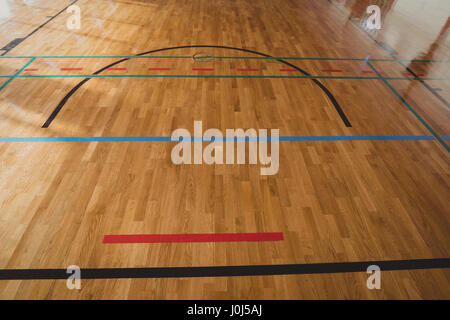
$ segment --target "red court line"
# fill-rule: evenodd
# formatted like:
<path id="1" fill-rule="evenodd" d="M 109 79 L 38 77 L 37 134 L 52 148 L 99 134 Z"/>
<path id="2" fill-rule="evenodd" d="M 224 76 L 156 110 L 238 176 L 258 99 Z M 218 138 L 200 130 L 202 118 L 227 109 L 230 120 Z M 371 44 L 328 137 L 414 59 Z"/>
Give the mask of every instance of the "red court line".
<path id="1" fill-rule="evenodd" d="M 410 76 L 415 76 L 413 74 L 409 73 L 403 73 L 403 75 Z M 424 74 L 417 74 L 417 76 L 422 77 L 420 76 L 424 76 Z"/>
<path id="2" fill-rule="evenodd" d="M 107 69 L 107 70 L 122 71 L 124 71 L 128 69 L 126 68 L 111 68 L 113 67 Z"/>
<path id="3" fill-rule="evenodd" d="M 371 70 L 363 70 L 362 73 L 369 74 L 375 74 L 375 72 Z M 381 74 L 386 74 L 384 72 L 380 71 L 378 72 Z"/>
<path id="4" fill-rule="evenodd" d="M 26 69 L 22 70 L 24 71 L 37 71 L 40 69 L 34 68 L 28 68 Z M 16 72 L 20 70 L 18 69 L 16 69 Z"/>
<path id="5" fill-rule="evenodd" d="M 320 70 L 323 72 L 342 72 L 342 70 L 328 69 L 324 69 L 326 70 Z"/>
<path id="6" fill-rule="evenodd" d="M 282 232 L 276 232 L 272 233 L 228 233 L 216 234 L 218 233 L 210 234 L 146 234 L 124 235 L 105 235 L 102 243 L 168 243 L 173 242 L 177 243 L 184 242 L 239 242 L 262 241 L 279 241 L 284 240 Z"/>
<path id="7" fill-rule="evenodd" d="M 171 70 L 171 68 L 148 68 L 148 70 L 153 71 L 160 71 Z"/>
<path id="8" fill-rule="evenodd" d="M 293 71 L 299 71 L 295 69 L 280 69 L 280 71 L 290 72 Z"/>
<path id="9" fill-rule="evenodd" d="M 62 68 L 59 70 L 64 71 L 76 71 L 83 70 L 83 68 Z"/>
<path id="10" fill-rule="evenodd" d="M 259 69 L 254 69 L 250 68 L 244 69 L 246 68 L 242 69 L 244 68 L 238 68 L 237 71 L 259 71 Z"/>
<path id="11" fill-rule="evenodd" d="M 216 69 L 212 68 L 194 68 L 191 70 L 196 71 L 213 71 Z"/>

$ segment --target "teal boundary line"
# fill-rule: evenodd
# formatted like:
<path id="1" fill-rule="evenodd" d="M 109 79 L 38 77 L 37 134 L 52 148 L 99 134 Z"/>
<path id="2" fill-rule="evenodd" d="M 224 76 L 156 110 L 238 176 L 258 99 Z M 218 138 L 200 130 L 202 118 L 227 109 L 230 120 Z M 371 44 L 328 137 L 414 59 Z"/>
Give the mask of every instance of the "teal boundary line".
<path id="1" fill-rule="evenodd" d="M 265 78 L 269 79 L 273 78 L 290 79 L 288 78 L 299 79 L 355 79 L 359 80 L 363 79 L 368 80 L 380 80 L 379 77 L 370 77 L 348 76 L 288 76 L 266 75 L 188 75 L 156 75 L 152 74 L 132 75 L 127 74 L 113 75 L 89 74 L 91 75 L 29 75 L 7 76 L 2 77 L 33 78 Z M 426 80 L 445 81 L 449 81 L 450 78 L 418 78 L 396 77 L 387 77 L 384 79 L 393 80 Z"/>
<path id="2" fill-rule="evenodd" d="M 391 85 L 387 80 L 387 79 L 382 76 L 370 62 L 367 62 L 367 64 L 390 89 L 407 107 L 416 117 L 428 130 L 440 143 L 447 151 L 448 152 L 450 152 L 450 148 L 449 147 L 446 143 L 428 124 L 414 109 Z"/>
<path id="3" fill-rule="evenodd" d="M 140 142 L 174 142 L 186 140 L 189 141 L 236 141 L 281 141 L 294 142 L 343 141 L 432 141 L 436 138 L 432 136 L 287 136 L 273 137 L 269 136 L 263 137 L 264 136 L 228 137 L 182 137 L 160 136 L 117 136 L 105 137 L 99 136 L 101 137 L 0 137 L 0 142 Z"/>
<path id="4" fill-rule="evenodd" d="M 195 58 L 192 56 L 121 56 L 116 56 L 0 56 L 0 59 L 29 59 L 33 58 L 38 59 L 49 59 L 53 58 L 58 59 L 93 59 L 98 58 L 107 59 L 105 58 L 116 59 L 126 58 L 129 59 L 177 59 L 193 59 L 193 60 L 209 58 L 222 59 L 245 59 L 268 60 L 307 60 L 352 61 L 385 61 L 396 62 L 400 61 L 405 62 L 430 62 L 449 63 L 450 60 L 442 60 L 436 59 L 424 60 L 412 59 L 414 60 L 406 59 L 380 58 L 330 58 L 308 57 L 259 57 L 237 56 L 211 56 Z"/>
<path id="5" fill-rule="evenodd" d="M 314 60 L 337 61 L 376 61 L 399 62 L 399 61 L 406 62 L 435 62 L 446 63 L 450 62 L 450 60 L 439 60 L 435 59 L 425 60 L 412 59 L 414 60 L 406 59 L 380 58 L 368 58 L 370 59 L 362 58 L 322 58 L 300 57 L 250 57 L 228 56 L 216 56 L 212 58 L 223 59 L 271 59 L 280 60 L 278 59 L 287 60 Z"/>
<path id="6" fill-rule="evenodd" d="M 367 36 L 390 55 L 393 59 L 410 73 L 415 73 L 410 68 L 403 63 L 404 61 L 396 59 L 396 53 L 392 53 L 391 51 L 387 49 L 375 38 L 364 28 L 360 24 L 355 22 L 354 20 L 350 19 L 349 15 L 341 9 L 339 5 L 334 3 L 333 0 L 328 0 L 329 3 L 344 17 L 349 21 L 359 30 Z M 425 83 L 423 78 L 421 82 L 425 87 L 430 92 L 444 104 L 450 109 L 450 105 L 448 101 L 436 92 L 435 92 L 431 86 Z M 410 60 L 413 61 L 427 61 L 425 60 Z M 414 76 L 417 77 L 419 76 Z"/>
<path id="7" fill-rule="evenodd" d="M 9 78 L 5 83 L 0 86 L 0 91 L 8 85 L 14 78 L 18 77 L 19 74 L 28 66 L 37 58 L 31 58 L 27 63 L 12 76 L 9 76 Z"/>

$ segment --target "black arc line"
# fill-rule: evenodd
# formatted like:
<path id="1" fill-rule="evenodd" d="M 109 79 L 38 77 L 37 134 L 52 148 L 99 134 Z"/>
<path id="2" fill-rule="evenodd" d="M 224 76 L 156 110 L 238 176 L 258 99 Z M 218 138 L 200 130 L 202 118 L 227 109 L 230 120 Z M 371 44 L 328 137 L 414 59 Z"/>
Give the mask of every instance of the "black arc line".
<path id="1" fill-rule="evenodd" d="M 373 261 L 304 264 L 262 265 L 228 266 L 186 267 L 164 267 L 142 268 L 92 268 L 80 269 L 80 275 L 81 279 L 109 279 L 132 278 L 182 278 L 215 277 L 256 276 L 315 274 L 366 272 L 369 266 L 374 265 L 379 267 L 381 271 L 413 270 L 424 269 L 439 269 L 450 268 L 450 258 L 438 258 L 434 259 L 395 260 Z M 67 279 L 71 274 L 65 269 L 0 269 L 0 280 L 24 280 Z"/>
<path id="2" fill-rule="evenodd" d="M 266 54 L 251 50 L 240 48 L 226 46 L 210 45 L 189 45 L 185 46 L 181 46 L 164 48 L 145 52 L 137 54 L 136 57 L 158 52 L 178 49 L 193 48 L 214 48 L 235 50 L 250 53 L 269 58 L 274 58 L 271 56 Z M 87 77 L 79 83 L 71 90 L 66 95 L 60 102 L 43 125 L 42 128 L 48 128 L 52 122 L 56 117 L 70 97 L 85 83 L 92 78 Z M 311 79 L 328 97 L 344 123 L 346 127 L 351 127 L 351 124 L 337 101 L 331 92 L 317 79 Z M 275 60 L 295 69 L 307 76 L 311 76 L 309 73 L 294 65 L 281 59 L 275 59 Z M 113 63 L 94 72 L 93 75 L 97 75 L 103 71 L 122 62 L 129 60 L 131 58 L 124 58 Z"/>

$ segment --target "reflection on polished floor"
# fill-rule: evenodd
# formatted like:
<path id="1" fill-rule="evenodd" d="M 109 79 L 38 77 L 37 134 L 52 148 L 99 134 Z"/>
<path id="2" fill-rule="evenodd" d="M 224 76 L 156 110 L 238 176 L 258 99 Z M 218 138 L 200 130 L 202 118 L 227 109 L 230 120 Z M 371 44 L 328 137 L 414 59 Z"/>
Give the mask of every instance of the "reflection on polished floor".
<path id="1" fill-rule="evenodd" d="M 450 118 L 450 0 L 235 0 L 147 0 L 64 0 L 0 1 L 0 299 L 450 299 L 450 172 L 449 168 Z M 239 141 L 195 140 L 210 128 L 225 135 L 227 128 L 257 131 L 255 144 L 260 152 L 265 144 L 272 160 L 279 162 L 276 174 L 262 175 L 261 152 L 252 163 L 252 138 L 244 139 L 243 163 L 173 163 L 173 149 L 184 143 L 195 159 L 196 145 L 201 147 L 200 159 L 205 159 L 205 148 L 214 145 L 214 153 L 239 152 Z M 67 287 L 67 267 L 81 268 L 81 288 L 72 290 Z M 368 266 L 377 265 L 381 270 L 381 288 L 367 288 Z M 373 12 L 366 9 L 373 4 L 379 8 L 381 29 L 369 28 Z M 171 138 L 177 128 L 192 134 L 192 141 Z M 279 139 L 261 139 L 262 130 L 279 130 Z M 194 132 L 194 121 L 202 121 L 202 131 Z"/>

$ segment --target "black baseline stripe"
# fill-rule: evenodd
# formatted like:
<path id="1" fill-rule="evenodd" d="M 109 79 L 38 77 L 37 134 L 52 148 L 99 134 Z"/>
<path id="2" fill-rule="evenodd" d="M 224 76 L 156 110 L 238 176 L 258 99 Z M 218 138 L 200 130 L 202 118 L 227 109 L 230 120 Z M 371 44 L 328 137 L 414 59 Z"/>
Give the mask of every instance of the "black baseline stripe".
<path id="1" fill-rule="evenodd" d="M 131 278 L 177 278 L 200 277 L 223 277 L 246 276 L 262 276 L 285 275 L 342 273 L 361 272 L 366 272 L 368 267 L 372 265 L 377 265 L 381 271 L 411 270 L 424 269 L 437 269 L 450 268 L 450 258 L 440 258 L 436 259 L 395 260 L 352 262 L 326 263 L 304 264 L 268 265 L 226 266 L 186 267 L 165 267 L 143 268 L 92 268 L 80 269 L 81 279 L 108 279 Z M 0 280 L 33 280 L 56 279 L 66 279 L 70 276 L 65 269 L 0 269 Z"/>
<path id="2" fill-rule="evenodd" d="M 80 0 L 74 0 L 68 5 L 53 16 L 51 16 L 49 20 L 39 26 L 23 38 L 20 38 L 20 41 L 17 41 L 17 43 L 8 49 L 0 55 L 2 56 L 6 55 L 8 52 L 27 39 L 39 30 L 46 25 L 51 21 L 62 13 L 68 8 Z"/>
<path id="3" fill-rule="evenodd" d="M 158 52 L 178 49 L 193 48 L 215 48 L 235 50 L 254 54 L 265 57 L 272 58 L 274 57 L 266 54 L 251 50 L 240 48 L 226 46 L 210 45 L 189 45 L 185 46 L 181 46 L 164 48 L 145 52 L 137 54 L 136 57 Z M 63 98 L 43 125 L 42 128 L 48 128 L 52 122 L 56 117 L 70 97 L 86 82 L 92 78 L 88 77 L 79 83 Z M 346 127 L 351 127 L 351 124 L 344 112 L 331 92 L 317 79 L 311 79 L 327 96 L 330 100 L 344 123 Z M 281 59 L 276 59 L 276 61 L 280 62 L 297 70 L 307 76 L 311 76 L 309 73 L 290 63 Z M 96 75 L 109 68 L 122 62 L 129 60 L 129 58 L 124 58 L 96 71 L 93 75 Z"/>

